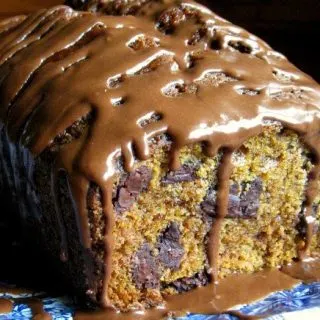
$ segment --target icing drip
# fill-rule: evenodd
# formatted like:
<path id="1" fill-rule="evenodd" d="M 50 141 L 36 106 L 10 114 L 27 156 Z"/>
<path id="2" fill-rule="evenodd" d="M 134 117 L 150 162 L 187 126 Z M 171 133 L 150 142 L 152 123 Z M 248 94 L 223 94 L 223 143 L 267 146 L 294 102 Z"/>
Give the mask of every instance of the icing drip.
<path id="1" fill-rule="evenodd" d="M 225 312 L 235 316 L 242 320 L 251 319 L 258 319 L 268 317 L 270 314 L 260 314 L 256 316 L 248 316 L 229 309 L 237 305 L 248 303 L 261 298 L 272 292 L 287 289 L 297 285 L 302 281 L 307 282 L 316 281 L 320 281 L 320 263 L 319 259 L 310 259 L 303 262 L 294 263 L 279 270 L 268 270 L 257 273 L 254 275 L 234 275 L 222 280 L 216 285 L 212 283 L 205 287 L 196 289 L 194 291 L 167 298 L 166 304 L 155 309 L 142 312 L 121 313 L 110 310 L 92 311 L 77 311 L 75 314 L 75 319 L 96 319 L 125 320 L 127 319 L 156 320 L 164 318 L 170 313 L 174 315 L 182 315 L 190 312 L 208 314 Z M 26 304 L 31 308 L 34 318 L 43 320 L 50 319 L 49 313 L 44 312 L 42 303 L 40 299 L 33 298 L 21 299 L 17 298 L 14 302 Z M 0 300 L 0 313 L 8 313 L 12 311 L 13 301 L 5 299 Z M 24 289 L 11 289 L 7 287 L 0 288 L 0 292 L 27 293 Z M 232 294 L 230 294 L 230 288 L 232 288 Z"/>
<path id="2" fill-rule="evenodd" d="M 101 320 L 107 317 L 111 320 L 124 320 L 128 319 L 149 320 L 164 319 L 170 314 L 177 316 L 188 313 L 214 314 L 215 313 L 229 313 L 243 320 L 248 319 L 258 319 L 265 318 L 273 314 L 259 314 L 256 316 L 247 316 L 232 310 L 232 307 L 248 303 L 262 298 L 273 292 L 288 289 L 299 284 L 299 279 L 306 281 L 319 281 L 319 260 L 310 260 L 305 262 L 294 263 L 283 270 L 267 270 L 250 275 L 243 274 L 233 275 L 220 281 L 215 285 L 211 283 L 205 287 L 195 289 L 187 293 L 168 297 L 164 305 L 152 310 L 148 310 L 144 312 L 133 312 L 126 314 L 114 312 L 109 310 L 105 311 L 89 312 L 76 312 L 75 319 L 90 319 Z"/>

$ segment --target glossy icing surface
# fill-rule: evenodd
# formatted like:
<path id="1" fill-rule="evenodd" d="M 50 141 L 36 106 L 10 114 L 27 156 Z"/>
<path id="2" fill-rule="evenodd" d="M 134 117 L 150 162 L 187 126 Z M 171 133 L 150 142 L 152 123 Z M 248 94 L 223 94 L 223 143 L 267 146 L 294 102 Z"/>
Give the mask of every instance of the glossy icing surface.
<path id="1" fill-rule="evenodd" d="M 1 1 L 0 6 L 0 19 L 11 16 L 30 13 L 40 9 L 46 8 L 63 3 L 63 1 L 59 0 L 12 0 L 10 1 Z"/>

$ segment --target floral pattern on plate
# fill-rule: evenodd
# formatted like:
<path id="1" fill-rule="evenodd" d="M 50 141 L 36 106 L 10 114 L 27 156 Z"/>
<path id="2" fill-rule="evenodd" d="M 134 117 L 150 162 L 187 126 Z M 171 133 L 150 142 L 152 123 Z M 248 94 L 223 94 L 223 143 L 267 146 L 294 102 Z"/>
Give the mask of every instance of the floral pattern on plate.
<path id="1" fill-rule="evenodd" d="M 247 315 L 253 315 L 268 316 L 268 319 L 277 320 L 287 319 L 288 315 L 292 315 L 292 312 L 301 312 L 306 309 L 312 308 L 308 315 L 308 319 L 311 319 L 311 313 L 315 316 L 313 319 L 320 319 L 320 282 L 309 284 L 308 285 L 302 284 L 290 290 L 273 293 L 264 299 L 249 305 L 242 306 L 236 309 Z M 72 320 L 73 311 L 72 304 L 65 298 L 54 298 L 46 297 L 43 298 L 44 310 L 51 314 L 53 320 Z M 31 319 L 31 310 L 26 304 L 15 304 L 13 311 L 9 314 L 0 314 L 0 320 L 24 320 Z M 226 314 L 218 315 L 205 315 L 191 314 L 187 316 L 179 319 L 180 320 L 230 320 L 237 319 L 237 317 Z M 5 294 L 0 293 L 0 297 L 5 298 L 17 298 L 17 295 Z M 31 296 L 26 294 L 18 297 L 29 297 Z"/>

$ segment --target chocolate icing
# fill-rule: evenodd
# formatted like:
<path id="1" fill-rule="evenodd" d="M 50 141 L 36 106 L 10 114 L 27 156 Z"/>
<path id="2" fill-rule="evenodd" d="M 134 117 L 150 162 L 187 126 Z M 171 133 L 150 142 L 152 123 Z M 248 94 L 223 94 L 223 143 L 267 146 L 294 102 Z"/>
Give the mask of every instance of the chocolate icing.
<path id="1" fill-rule="evenodd" d="M 31 310 L 32 314 L 32 319 L 46 320 L 50 320 L 51 317 L 44 309 L 43 303 L 41 298 L 44 298 L 40 295 L 33 298 L 34 292 L 24 288 L 16 286 L 8 285 L 3 284 L 0 288 L 0 293 L 4 293 L 13 297 L 9 298 L 0 298 L 0 314 L 12 313 L 13 309 L 15 303 L 20 304 L 24 304 L 28 306 Z M 31 297 L 25 297 L 21 298 L 19 295 L 23 296 L 27 295 Z"/>
<path id="2" fill-rule="evenodd" d="M 43 303 L 40 299 L 36 298 L 25 298 L 23 299 L 18 299 L 17 302 L 20 303 L 25 304 L 31 309 L 32 315 L 32 319 L 35 320 L 50 320 L 52 319 L 51 315 L 44 310 L 44 307 Z"/>
<path id="3" fill-rule="evenodd" d="M 279 270 L 275 269 L 271 270 L 267 270 L 254 274 L 233 275 L 220 281 L 215 285 L 211 283 L 205 287 L 198 288 L 193 291 L 175 296 L 169 297 L 164 305 L 157 308 L 143 312 L 139 311 L 123 314 L 111 310 L 89 311 L 77 311 L 74 318 L 77 320 L 83 319 L 102 320 L 106 319 L 111 320 L 125 320 L 129 319 L 146 320 L 157 320 L 161 319 L 169 314 L 174 315 L 182 315 L 190 312 L 197 313 L 209 314 L 225 312 L 237 316 L 240 320 L 251 319 L 270 316 L 266 314 L 254 316 L 248 316 L 229 309 L 237 305 L 248 303 L 261 298 L 272 292 L 290 288 L 297 285 L 303 281 L 305 282 L 320 281 L 320 260 L 311 258 L 301 262 L 295 262 L 288 266 L 284 267 Z M 26 303 L 32 310 L 33 315 L 42 320 L 50 319 L 49 314 L 44 312 L 42 302 L 38 299 L 29 298 L 25 299 L 15 299 L 19 303 Z M 0 313 L 11 312 L 13 304 L 10 300 L 0 299 Z M 0 292 L 26 293 L 24 290 L 5 288 L 0 288 Z"/>
<path id="4" fill-rule="evenodd" d="M 299 263 L 293 263 L 289 265 L 281 267 L 281 271 L 293 277 L 293 278 L 300 279 L 307 283 L 308 283 L 316 281 L 320 281 L 320 260 L 315 258 L 310 257 Z"/>
<path id="5" fill-rule="evenodd" d="M 13 304 L 11 300 L 4 298 L 0 298 L 0 314 L 3 314 L 12 312 L 13 308 Z"/>
<path id="6" fill-rule="evenodd" d="M 219 171 L 215 219 L 210 235 L 208 252 L 212 281 L 210 285 L 179 296 L 167 298 L 165 309 L 146 312 L 147 319 L 176 310 L 184 309 L 187 300 L 195 312 L 218 312 L 240 302 L 240 298 L 219 300 L 221 304 L 212 307 L 212 293 L 226 295 L 239 279 L 239 296 L 254 281 L 259 282 L 247 299 L 256 299 L 271 291 L 290 287 L 297 283 L 279 271 L 258 275 L 239 275 L 216 286 L 219 238 L 221 224 L 228 211 L 232 152 L 238 149 L 245 140 L 261 132 L 264 120 L 277 120 L 300 134 L 302 140 L 314 153 L 314 168 L 309 178 L 304 214 L 308 223 L 306 247 L 300 251 L 300 258 L 305 258 L 310 244 L 313 228 L 312 205 L 318 191 L 316 183 L 319 176 L 319 124 L 320 90 L 316 82 L 289 63 L 285 57 L 274 51 L 264 42 L 240 28 L 233 25 L 192 1 L 182 1 L 179 5 L 180 18 L 169 33 L 161 24 L 156 25 L 148 18 L 102 16 L 76 12 L 64 6 L 39 11 L 28 16 L 20 16 L 0 22 L 0 119 L 6 125 L 10 138 L 26 147 L 36 156 L 48 148 L 57 136 L 76 121 L 90 113 L 95 114 L 91 126 L 82 136 L 59 150 L 55 166 L 68 172 L 72 194 L 77 206 L 83 245 L 86 249 L 91 247 L 85 199 L 91 181 L 101 188 L 105 215 L 107 223 L 105 246 L 106 251 L 104 288 L 100 303 L 103 307 L 111 307 L 107 292 L 111 266 L 113 214 L 112 189 L 117 157 L 123 155 L 125 170 L 131 171 L 136 157 L 142 160 L 150 156 L 148 139 L 165 132 L 174 140 L 170 153 L 172 170 L 179 170 L 179 149 L 194 142 L 205 142 L 207 155 L 212 156 L 222 149 L 223 156 Z M 289 94 L 283 99 L 276 99 L 277 94 L 286 91 L 303 92 L 303 100 Z M 229 80 L 213 85 L 206 79 L 222 75 Z M 165 94 L 171 86 L 185 88 L 177 95 Z M 291 83 L 282 82 L 275 76 L 282 72 L 292 79 Z M 192 41 L 200 26 L 207 31 Z M 154 114 L 161 115 L 154 121 L 144 122 Z M 142 41 L 147 44 L 145 48 L 138 44 Z M 272 277 L 279 279 L 278 287 Z"/>
<path id="7" fill-rule="evenodd" d="M 286 268 L 286 273 L 276 269 L 263 271 L 253 274 L 232 275 L 225 279 L 221 280 L 215 285 L 212 283 L 204 287 L 198 288 L 183 294 L 172 296 L 167 298 L 165 305 L 149 311 L 124 314 L 117 313 L 109 310 L 86 313 L 87 312 L 77 312 L 75 316 L 75 320 L 85 319 L 102 320 L 107 318 L 111 320 L 125 320 L 130 319 L 147 320 L 156 320 L 165 318 L 168 314 L 177 315 L 192 313 L 211 314 L 225 312 L 236 316 L 240 319 L 258 319 L 267 317 L 269 314 L 253 316 L 247 316 L 232 310 L 232 307 L 254 301 L 264 297 L 272 292 L 281 290 L 288 289 L 302 282 L 290 276 L 295 273 L 297 269 L 308 269 L 312 268 L 313 272 L 309 272 L 306 277 L 300 273 L 298 278 L 304 281 L 319 281 L 319 272 L 314 270 L 319 269 L 320 265 L 320 260 L 310 260 L 305 262 L 294 263 Z"/>
<path id="8" fill-rule="evenodd" d="M 43 8 L 46 8 L 57 5 L 59 5 L 64 1 L 58 0 L 28 0 L 27 2 L 18 0 L 13 0 L 9 1 L 1 1 L 0 6 L 0 20 L 6 18 L 6 17 L 10 17 L 22 14 L 27 14 Z"/>

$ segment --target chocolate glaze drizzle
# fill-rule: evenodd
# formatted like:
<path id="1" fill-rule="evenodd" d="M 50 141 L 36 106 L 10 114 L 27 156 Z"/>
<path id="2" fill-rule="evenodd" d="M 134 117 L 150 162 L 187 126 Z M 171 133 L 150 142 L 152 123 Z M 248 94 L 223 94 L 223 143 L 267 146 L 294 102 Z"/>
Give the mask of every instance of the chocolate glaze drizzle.
<path id="1" fill-rule="evenodd" d="M 242 320 L 265 318 L 273 314 L 261 314 L 253 316 L 245 315 L 238 311 L 232 310 L 235 306 L 245 304 L 262 298 L 272 292 L 288 289 L 301 283 L 301 280 L 305 282 L 312 281 L 320 281 L 320 276 L 319 272 L 320 266 L 320 261 L 312 259 L 305 262 L 294 263 L 281 271 L 277 269 L 267 270 L 253 274 L 243 274 L 233 275 L 220 281 L 216 285 L 211 283 L 205 287 L 198 288 L 183 294 L 167 297 L 165 305 L 143 312 L 138 311 L 125 314 L 114 311 L 107 310 L 103 310 L 95 312 L 76 312 L 75 317 L 76 320 L 85 319 L 100 320 L 127 320 L 131 319 L 144 320 L 153 320 L 164 319 L 169 315 L 179 316 L 188 313 L 199 313 L 203 314 L 226 313 L 232 314 Z M 299 273 L 295 272 L 300 269 Z"/>
<path id="2" fill-rule="evenodd" d="M 224 155 L 219 169 L 218 216 L 211 233 L 208 252 L 213 282 L 217 280 L 217 266 L 219 234 L 222 219 L 226 216 L 231 164 L 231 153 L 239 148 L 245 140 L 259 133 L 265 120 L 278 120 L 286 127 L 298 131 L 303 141 L 314 152 L 315 160 L 306 195 L 306 208 L 304 213 L 309 226 L 306 246 L 300 253 L 302 259 L 307 254 L 312 234 L 312 204 L 318 191 L 316 186 L 319 175 L 320 90 L 318 84 L 287 61 L 285 57 L 274 51 L 264 42 L 244 30 L 229 23 L 202 6 L 190 1 L 180 1 L 179 7 L 183 14 L 179 25 L 170 34 L 147 18 L 103 16 L 76 12 L 66 6 L 60 6 L 0 22 L 0 119 L 4 123 L 12 140 L 26 147 L 36 156 L 42 153 L 62 131 L 91 112 L 95 118 L 87 132 L 59 151 L 56 163 L 57 171 L 62 168 L 68 173 L 71 191 L 78 210 L 83 246 L 90 249 L 90 236 L 85 198 L 91 181 L 97 184 L 102 190 L 106 226 L 105 249 L 106 254 L 104 288 L 100 303 L 105 307 L 111 307 L 107 292 L 111 266 L 113 214 L 112 189 L 116 159 L 122 155 L 125 169 L 130 171 L 136 158 L 143 160 L 150 156 L 148 145 L 150 138 L 166 132 L 173 140 L 171 169 L 179 168 L 179 150 L 184 146 L 198 142 L 206 142 L 206 152 L 210 157 L 222 150 Z M 197 306 L 200 298 L 207 296 L 212 289 L 212 285 L 183 295 Z M 216 86 L 211 85 L 204 79 L 215 74 L 223 74 L 235 80 Z M 182 92 L 177 97 L 167 94 L 174 85 L 187 86 L 192 85 L 197 89 L 193 92 Z M 166 311 L 179 309 L 184 298 L 171 296 L 167 301 Z M 275 98 L 279 92 L 296 91 L 302 92 L 303 98 L 288 97 L 284 99 Z M 194 42 L 188 41 L 198 30 L 200 26 L 205 26 L 207 31 L 202 38 Z M 159 120 L 144 126 L 139 125 L 154 114 L 160 115 Z M 290 82 L 280 81 L 277 76 L 280 72 L 290 78 Z M 239 45 L 245 45 L 251 53 L 236 50 Z M 290 278 L 283 287 L 290 287 L 296 283 Z M 219 50 L 212 48 L 212 42 L 219 43 Z M 211 312 L 226 309 L 222 307 L 210 308 Z M 256 94 L 245 94 L 250 91 Z"/>
<path id="3" fill-rule="evenodd" d="M 77 320 L 83 319 L 98 320 L 127 320 L 131 319 L 152 320 L 157 320 L 162 319 L 169 315 L 182 315 L 189 312 L 196 313 L 210 314 L 223 312 L 231 314 L 242 320 L 251 320 L 263 318 L 269 316 L 269 314 L 263 314 L 252 316 L 245 315 L 238 311 L 230 310 L 234 306 L 251 302 L 265 296 L 272 292 L 290 288 L 297 285 L 301 282 L 320 281 L 320 261 L 311 258 L 302 262 L 294 263 L 279 270 L 267 270 L 251 275 L 234 275 L 222 280 L 216 286 L 212 283 L 205 287 L 199 288 L 187 293 L 169 297 L 166 301 L 165 305 L 144 312 L 138 311 L 125 314 L 110 310 L 90 311 L 76 311 L 74 318 Z M 51 319 L 49 314 L 44 311 L 42 301 L 37 298 L 18 299 L 0 299 L 0 313 L 11 313 L 14 302 L 27 304 L 31 309 L 34 319 L 45 320 Z M 0 292 L 12 292 L 7 288 L 0 288 Z M 14 290 L 13 293 L 24 293 L 24 290 Z M 232 295 L 230 289 L 230 288 L 232 288 Z"/>
<path id="4" fill-rule="evenodd" d="M 13 308 L 13 304 L 11 300 L 3 298 L 0 298 L 0 314 L 8 313 L 12 312 Z"/>
<path id="5" fill-rule="evenodd" d="M 44 310 L 44 306 L 42 301 L 40 299 L 34 298 L 24 298 L 26 299 L 21 299 L 17 302 L 24 304 L 25 304 L 31 309 L 32 315 L 32 319 L 35 320 L 50 320 L 52 319 L 51 315 Z"/>

